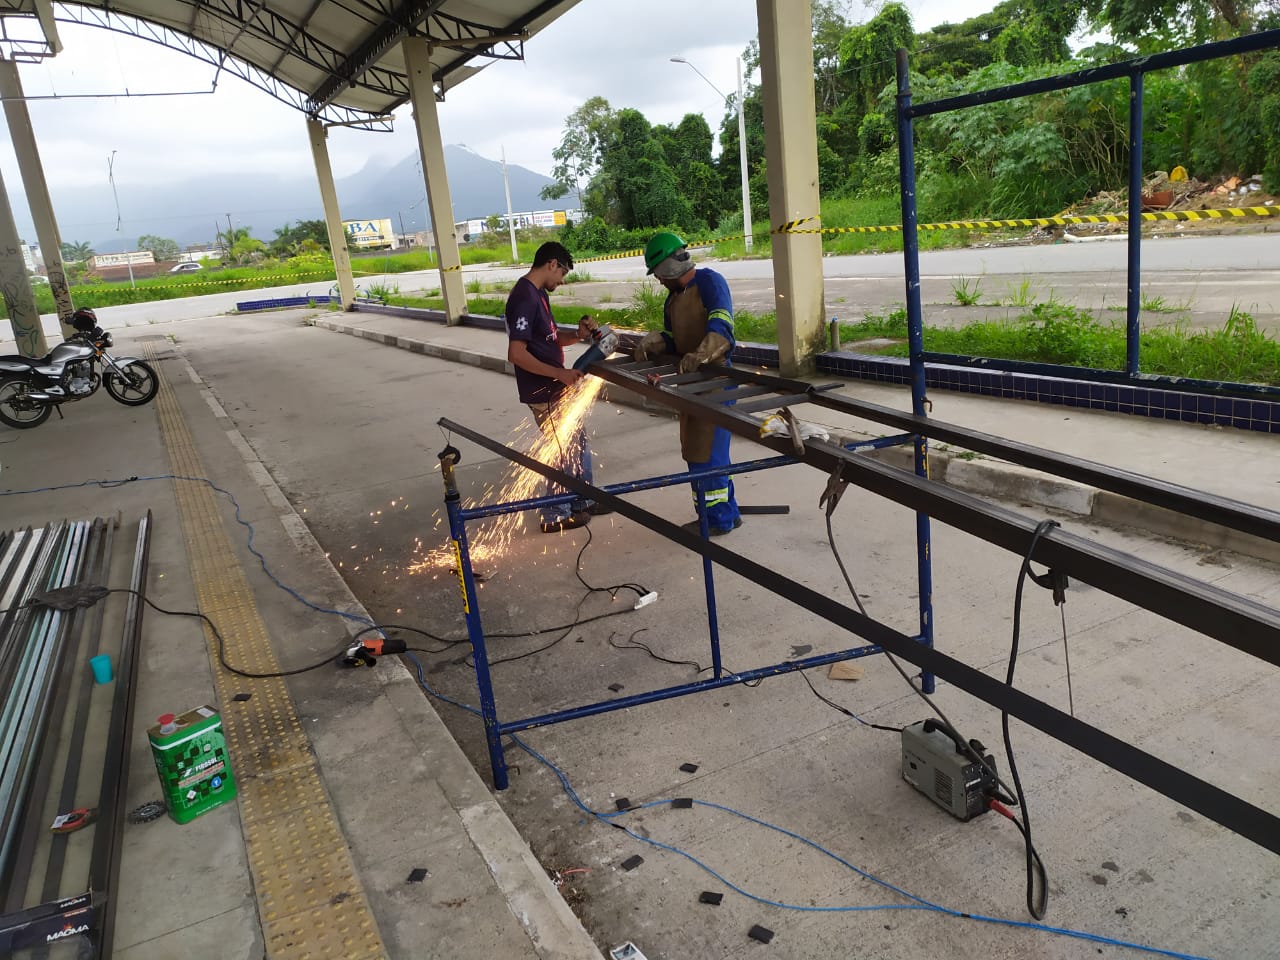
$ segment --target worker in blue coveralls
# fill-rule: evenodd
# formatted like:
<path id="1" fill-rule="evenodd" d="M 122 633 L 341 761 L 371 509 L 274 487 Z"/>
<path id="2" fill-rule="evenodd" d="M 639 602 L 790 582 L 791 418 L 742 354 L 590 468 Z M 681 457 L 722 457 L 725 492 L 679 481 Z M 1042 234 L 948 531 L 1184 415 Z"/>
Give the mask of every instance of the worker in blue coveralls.
<path id="1" fill-rule="evenodd" d="M 666 354 L 679 354 L 678 372 L 690 373 L 704 366 L 728 366 L 735 341 L 732 300 L 726 279 L 713 269 L 696 267 L 684 240 L 672 232 L 659 232 L 645 245 L 646 272 L 655 276 L 669 292 L 664 305 L 664 330 L 647 333 L 636 346 L 634 357 L 639 362 Z M 680 419 L 681 452 L 690 470 L 707 467 L 724 467 L 730 465 L 730 433 L 708 421 L 681 412 Z M 692 483 L 695 510 L 703 497 L 711 536 L 722 536 L 742 525 L 732 480 L 724 474 L 698 479 Z M 699 528 L 698 519 L 684 525 L 696 532 Z"/>
<path id="2" fill-rule="evenodd" d="M 564 365 L 564 345 L 587 341 L 598 326 L 590 316 L 582 316 L 576 333 L 558 328 L 553 318 L 548 294 L 556 289 L 573 267 L 572 257 L 563 245 L 549 241 L 538 247 L 530 270 L 514 284 L 506 302 L 505 319 L 509 340 L 508 358 L 514 368 L 520 400 L 527 404 L 544 436 L 556 437 L 557 411 L 584 373 Z M 579 498 L 571 503 L 547 507 L 541 514 L 541 532 L 550 533 L 577 528 L 589 522 L 591 515 L 607 512 L 591 501 Z M 559 460 L 552 464 L 563 472 L 592 483 L 591 458 L 584 430 L 579 429 L 560 452 Z M 546 490 L 548 497 L 569 492 L 549 479 Z"/>

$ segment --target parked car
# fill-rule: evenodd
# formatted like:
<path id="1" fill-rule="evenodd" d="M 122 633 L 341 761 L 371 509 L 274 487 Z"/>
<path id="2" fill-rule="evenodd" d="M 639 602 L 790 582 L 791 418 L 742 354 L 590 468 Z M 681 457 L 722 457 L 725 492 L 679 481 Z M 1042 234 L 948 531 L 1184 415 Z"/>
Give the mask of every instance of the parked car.
<path id="1" fill-rule="evenodd" d="M 182 273 L 198 271 L 203 269 L 202 264 L 192 261 L 178 263 L 170 269 L 169 273 Z"/>

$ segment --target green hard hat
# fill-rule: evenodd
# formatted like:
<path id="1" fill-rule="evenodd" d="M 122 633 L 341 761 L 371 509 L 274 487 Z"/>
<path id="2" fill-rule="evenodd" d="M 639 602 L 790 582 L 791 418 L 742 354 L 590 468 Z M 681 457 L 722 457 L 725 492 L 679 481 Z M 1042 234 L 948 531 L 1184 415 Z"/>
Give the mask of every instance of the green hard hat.
<path id="1" fill-rule="evenodd" d="M 659 264 L 673 254 L 683 249 L 687 246 L 684 240 L 676 234 L 668 231 L 656 233 L 649 241 L 645 247 L 644 256 L 647 268 L 647 274 L 652 274 Z"/>

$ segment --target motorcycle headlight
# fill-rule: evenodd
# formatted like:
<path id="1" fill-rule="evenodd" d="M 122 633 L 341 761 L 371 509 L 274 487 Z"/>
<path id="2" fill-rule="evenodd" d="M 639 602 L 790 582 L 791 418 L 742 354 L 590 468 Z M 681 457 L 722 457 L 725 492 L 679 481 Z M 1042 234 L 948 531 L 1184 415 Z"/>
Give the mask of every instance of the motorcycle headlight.
<path id="1" fill-rule="evenodd" d="M 104 332 L 101 337 L 101 342 L 103 347 L 108 348 L 112 347 L 114 342 L 113 339 L 112 334 L 108 332 Z"/>

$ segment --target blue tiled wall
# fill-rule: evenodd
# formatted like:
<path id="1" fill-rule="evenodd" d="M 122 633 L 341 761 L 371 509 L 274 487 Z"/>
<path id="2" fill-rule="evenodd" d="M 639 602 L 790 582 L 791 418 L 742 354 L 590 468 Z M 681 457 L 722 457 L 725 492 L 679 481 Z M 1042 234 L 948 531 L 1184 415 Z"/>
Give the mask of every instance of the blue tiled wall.
<path id="1" fill-rule="evenodd" d="M 930 388 L 1093 409 L 1192 423 L 1211 424 L 1280 434 L 1280 402 L 1228 398 L 1139 386 L 1094 383 L 1010 372 L 931 364 L 926 370 L 926 384 Z M 903 384 L 909 383 L 909 363 L 903 358 L 888 358 L 838 351 L 819 355 L 817 362 L 819 372 L 854 379 Z"/>
<path id="2" fill-rule="evenodd" d="M 1210 424 L 1280 434 L 1280 403 L 1219 397 L 1124 384 L 1104 384 L 1047 377 L 1039 375 L 932 364 L 926 370 L 926 387 L 1076 407 L 1193 423 Z M 908 360 L 834 350 L 817 356 L 817 372 L 850 379 L 899 384 L 909 384 Z M 779 363 L 776 345 L 738 342 L 733 354 L 734 365 L 777 368 Z M 442 312 L 360 304 L 357 309 L 443 322 Z M 467 314 L 464 324 L 495 330 L 505 330 L 502 319 Z M 623 350 L 632 348 L 639 335 L 622 334 Z M 253 309 L 240 304 L 239 309 Z"/>

